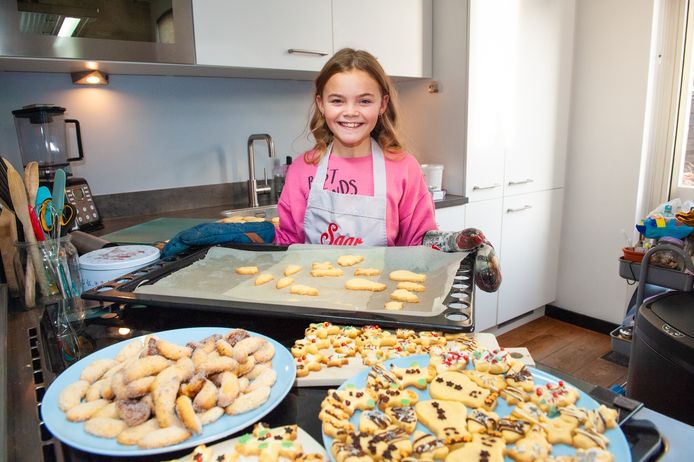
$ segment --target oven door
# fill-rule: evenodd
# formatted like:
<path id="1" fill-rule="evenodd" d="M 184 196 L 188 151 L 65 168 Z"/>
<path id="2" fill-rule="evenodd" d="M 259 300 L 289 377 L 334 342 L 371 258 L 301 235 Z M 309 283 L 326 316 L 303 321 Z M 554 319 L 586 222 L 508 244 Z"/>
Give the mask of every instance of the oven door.
<path id="1" fill-rule="evenodd" d="M 102 0 L 92 1 L 70 0 L 0 0 L 0 57 L 78 59 L 100 61 L 120 61 L 150 63 L 195 64 L 192 6 L 191 0 L 147 0 L 134 2 L 130 0 Z"/>

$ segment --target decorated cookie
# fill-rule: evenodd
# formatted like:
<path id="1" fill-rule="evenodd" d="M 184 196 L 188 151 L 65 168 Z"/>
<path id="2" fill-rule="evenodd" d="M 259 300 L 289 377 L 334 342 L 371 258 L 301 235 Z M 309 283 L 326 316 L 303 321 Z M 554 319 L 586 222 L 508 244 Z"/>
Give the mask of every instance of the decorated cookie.
<path id="1" fill-rule="evenodd" d="M 417 460 L 427 460 L 425 461 L 441 460 L 445 458 L 449 451 L 448 448 L 444 442 L 433 435 L 418 431 L 416 431 L 413 436 L 412 447 L 412 453 Z"/>
<path id="2" fill-rule="evenodd" d="M 464 374 L 478 385 L 494 392 L 499 392 L 507 386 L 506 380 L 501 375 L 482 372 L 475 370 L 466 370 L 462 372 Z"/>
<path id="3" fill-rule="evenodd" d="M 558 409 L 559 417 L 566 421 L 571 422 L 574 427 L 575 428 L 587 421 L 588 416 L 588 412 L 586 409 L 577 407 L 574 405 L 568 405 Z"/>
<path id="4" fill-rule="evenodd" d="M 484 408 L 488 410 L 493 410 L 496 406 L 497 398 L 497 394 L 479 386 L 462 373 L 455 371 L 447 371 L 441 373 L 431 382 L 430 389 L 430 393 L 431 397 L 436 399 L 458 401 L 471 408 Z"/>
<path id="5" fill-rule="evenodd" d="M 508 371 L 513 361 L 514 361 L 508 353 L 502 349 L 495 349 L 491 350 L 477 350 L 472 353 L 472 359 L 475 369 L 482 372 L 488 372 L 494 374 L 502 374 Z"/>
<path id="6" fill-rule="evenodd" d="M 511 415 L 515 418 L 528 421 L 533 424 L 538 425 L 543 422 L 547 420 L 547 416 L 542 409 L 535 404 L 531 402 L 524 402 L 520 403 L 512 410 Z"/>
<path id="7" fill-rule="evenodd" d="M 371 390 L 362 388 L 358 388 L 348 385 L 347 387 L 341 390 L 329 390 L 328 394 L 334 399 L 342 403 L 345 408 L 350 410 L 350 413 L 354 413 L 356 409 L 364 410 L 373 409 L 375 405 L 375 401 Z"/>
<path id="8" fill-rule="evenodd" d="M 531 428 L 531 423 L 525 420 L 513 418 L 503 418 L 498 420 L 498 430 L 506 442 L 510 444 L 515 442 L 524 437 Z"/>
<path id="9" fill-rule="evenodd" d="M 587 412 L 587 418 L 585 422 L 585 428 L 594 430 L 600 433 L 604 433 L 608 429 L 615 428 L 617 425 L 618 411 L 607 407 L 604 405 L 600 405 L 599 408 Z"/>
<path id="10" fill-rule="evenodd" d="M 515 445 L 508 450 L 508 455 L 517 462 L 532 462 L 538 460 L 545 460 L 550 454 L 553 446 L 547 441 L 545 432 L 541 429 L 533 428 L 527 435 L 516 442 Z"/>
<path id="11" fill-rule="evenodd" d="M 588 449 L 594 447 L 605 450 L 609 442 L 608 438 L 592 429 L 579 429 L 574 430 L 573 441 L 573 445 L 578 448 Z"/>
<path id="12" fill-rule="evenodd" d="M 435 375 L 432 370 L 426 367 L 421 367 L 415 362 L 404 368 L 401 368 L 391 365 L 391 371 L 397 376 L 400 381 L 400 383 L 403 388 L 411 386 L 424 390 L 433 379 Z"/>
<path id="13" fill-rule="evenodd" d="M 394 372 L 390 371 L 380 364 L 376 364 L 370 369 L 367 376 L 367 380 L 368 386 L 375 390 L 383 389 L 400 388 L 400 380 Z"/>
<path id="14" fill-rule="evenodd" d="M 435 346 L 430 351 L 430 360 L 429 367 L 433 369 L 438 373 L 448 370 L 464 370 L 469 360 L 469 356 L 467 352 L 459 351 L 445 347 Z"/>
<path id="15" fill-rule="evenodd" d="M 509 386 L 520 388 L 527 392 L 533 391 L 534 385 L 532 375 L 524 363 L 515 361 L 504 375 L 504 377 Z"/>
<path id="16" fill-rule="evenodd" d="M 332 335 L 336 335 L 340 333 L 342 329 L 340 327 L 329 322 L 321 322 L 319 323 L 311 323 L 305 331 L 305 336 L 315 335 L 317 338 L 324 339 Z"/>
<path id="17" fill-rule="evenodd" d="M 321 364 L 324 360 L 323 355 L 319 354 L 314 354 L 306 353 L 299 356 L 295 357 L 296 369 L 296 373 L 297 377 L 304 377 L 308 375 L 311 371 L 317 371 L 321 369 Z"/>
<path id="18" fill-rule="evenodd" d="M 376 392 L 376 401 L 379 409 L 384 410 L 389 407 L 403 407 L 415 405 L 419 398 L 417 393 L 412 390 L 406 389 L 400 389 L 396 387 L 391 387 L 393 388 L 381 389 Z"/>
<path id="19" fill-rule="evenodd" d="M 505 441 L 499 437 L 483 434 L 473 434 L 471 442 L 464 444 L 461 448 L 453 450 L 446 458 L 446 462 L 466 462 L 470 461 L 499 462 L 504 462 Z"/>
<path id="20" fill-rule="evenodd" d="M 614 462 L 614 457 L 609 451 L 602 449 L 593 447 L 595 448 L 583 449 L 577 449 L 576 456 L 574 462 Z"/>
<path id="21" fill-rule="evenodd" d="M 573 404 L 578 400 L 578 392 L 572 387 L 567 386 L 562 380 L 556 383 L 549 382 L 542 386 L 537 386 L 531 396 L 531 400 L 537 404 L 543 411 L 548 412 L 552 408 L 557 408 Z"/>
<path id="22" fill-rule="evenodd" d="M 497 431 L 499 418 L 497 414 L 491 411 L 487 411 L 483 409 L 471 409 L 468 414 L 466 420 L 467 420 L 468 430 L 472 433 L 491 433 Z"/>
<path id="23" fill-rule="evenodd" d="M 391 419 L 392 424 L 404 429 L 407 433 L 412 433 L 416 427 L 417 421 L 417 416 L 414 407 L 410 406 L 404 407 L 386 407 L 385 412 Z"/>
<path id="24" fill-rule="evenodd" d="M 506 388 L 502 389 L 499 393 L 502 398 L 505 399 L 508 404 L 513 405 L 523 402 L 530 401 L 530 396 L 527 392 L 522 389 L 511 386 L 507 386 Z"/>
<path id="25" fill-rule="evenodd" d="M 389 416 L 378 410 L 368 410 L 361 413 L 358 426 L 359 432 L 371 434 L 384 430 L 392 424 L 392 420 Z"/>
<path id="26" fill-rule="evenodd" d="M 557 417 L 548 419 L 540 425 L 546 432 L 548 441 L 553 444 L 563 444 L 572 445 L 572 430 L 575 428 L 572 423 Z"/>
<path id="27" fill-rule="evenodd" d="M 400 428 L 392 427 L 376 433 L 372 435 L 361 433 L 354 434 L 350 436 L 353 445 L 359 448 L 376 460 L 393 461 L 399 460 L 412 453 L 412 443 L 409 437 L 410 435 Z"/>
<path id="28" fill-rule="evenodd" d="M 374 459 L 363 450 L 352 442 L 334 440 L 331 446 L 331 453 L 337 462 L 374 462 Z"/>
<path id="29" fill-rule="evenodd" d="M 446 445 L 458 444 L 469 440 L 470 435 L 467 429 L 466 418 L 467 412 L 466 408 L 462 403 L 455 401 L 433 400 L 421 401 L 415 405 L 415 410 L 419 421 L 436 435 L 436 437 L 444 441 Z"/>

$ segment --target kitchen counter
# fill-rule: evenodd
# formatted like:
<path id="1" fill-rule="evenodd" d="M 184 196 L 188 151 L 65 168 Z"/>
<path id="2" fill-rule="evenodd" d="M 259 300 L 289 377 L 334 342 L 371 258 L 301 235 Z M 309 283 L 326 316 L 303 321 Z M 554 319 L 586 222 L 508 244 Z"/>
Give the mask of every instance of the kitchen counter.
<path id="1" fill-rule="evenodd" d="M 243 209 L 236 203 L 227 203 L 210 207 L 192 208 L 181 210 L 173 210 L 164 212 L 150 213 L 139 215 L 104 218 L 103 221 L 104 228 L 90 233 L 98 237 L 155 219 L 160 218 L 211 218 L 209 219 L 221 218 L 221 212 L 228 210 Z M 434 202 L 437 209 L 467 204 L 468 199 L 464 196 L 447 195 L 445 199 Z"/>
<path id="2" fill-rule="evenodd" d="M 36 405 L 56 375 L 52 370 L 51 350 L 43 331 L 49 323 L 45 318 L 39 329 L 40 310 L 22 311 L 12 304 L 0 308 L 8 313 L 7 332 L 0 332 L 3 337 L 7 335 L 8 350 L 3 352 L 7 358 L 6 366 L 13 374 L 8 374 L 7 411 L 6 416 L 11 416 L 11 425 L 5 425 L 7 433 L 3 436 L 8 443 L 8 460 L 54 460 L 89 461 L 114 460 L 107 457 L 96 456 L 64 446 L 54 440 L 40 423 L 40 405 Z M 277 320 L 247 317 L 242 318 L 225 316 L 219 313 L 195 312 L 194 316 L 180 316 L 180 311 L 153 307 L 129 307 L 112 306 L 93 307 L 83 335 L 92 349 L 104 348 L 105 344 L 97 332 L 124 326 L 132 327 L 134 335 L 182 327 L 205 326 L 234 326 L 253 330 L 270 336 L 286 346 L 290 346 L 295 338 L 302 336 L 307 322 L 293 319 Z M 327 387 L 301 388 L 294 387 L 282 403 L 262 420 L 273 426 L 297 423 L 318 441 L 322 442 L 320 424 L 317 417 L 321 402 L 325 395 Z M 687 460 L 689 441 L 694 440 L 694 428 L 642 407 L 634 417 L 653 421 L 666 437 L 668 450 L 660 460 L 667 461 Z M 162 456 L 117 459 L 121 462 L 162 460 Z M 592 386 L 570 378 L 566 379 L 589 392 Z M 188 454 L 190 449 L 167 454 L 165 458 L 179 457 Z M 542 365 L 538 363 L 538 368 L 545 370 Z"/>

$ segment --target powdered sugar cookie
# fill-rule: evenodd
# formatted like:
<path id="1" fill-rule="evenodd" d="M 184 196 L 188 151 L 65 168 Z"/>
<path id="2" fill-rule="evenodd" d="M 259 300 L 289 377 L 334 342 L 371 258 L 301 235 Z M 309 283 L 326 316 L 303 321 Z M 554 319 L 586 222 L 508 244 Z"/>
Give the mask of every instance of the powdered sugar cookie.
<path id="1" fill-rule="evenodd" d="M 404 289 L 397 289 L 392 292 L 389 296 L 391 300 L 409 303 L 419 303 L 419 297 L 414 293 Z"/>
<path id="2" fill-rule="evenodd" d="M 405 270 L 397 270 L 392 272 L 388 275 L 390 279 L 397 282 L 407 282 L 422 283 L 426 281 L 426 274 L 416 273 L 411 271 Z"/>
<path id="3" fill-rule="evenodd" d="M 385 302 L 384 307 L 384 309 L 391 311 L 395 311 L 402 310 L 404 307 L 404 302 L 391 300 L 392 301 Z"/>
<path id="4" fill-rule="evenodd" d="M 365 257 L 358 255 L 343 255 L 338 257 L 337 261 L 338 265 L 345 267 L 354 265 L 363 261 Z"/>
<path id="5" fill-rule="evenodd" d="M 256 286 L 265 284 L 266 283 L 271 281 L 275 278 L 272 274 L 268 273 L 262 273 L 256 278 L 255 283 Z"/>
<path id="6" fill-rule="evenodd" d="M 290 277 L 282 277 L 277 281 L 276 286 L 277 289 L 282 289 L 291 285 L 294 283 L 294 278 Z"/>
<path id="7" fill-rule="evenodd" d="M 285 269 L 283 274 L 288 277 L 301 271 L 302 267 L 299 265 L 293 264 L 289 264 Z"/>
<path id="8" fill-rule="evenodd" d="M 365 276 L 367 277 L 378 276 L 381 274 L 381 270 L 377 268 L 356 268 L 354 271 L 354 276 Z"/>
<path id="9" fill-rule="evenodd" d="M 290 291 L 291 294 L 307 296 L 318 296 L 319 292 L 316 288 L 300 284 L 296 284 L 291 286 Z"/>
<path id="10" fill-rule="evenodd" d="M 398 289 L 404 289 L 413 292 L 423 292 L 427 289 L 426 288 L 423 284 L 412 282 L 406 281 L 402 281 L 404 282 L 399 282 L 396 287 Z"/>
<path id="11" fill-rule="evenodd" d="M 354 278 L 345 282 L 345 288 L 349 290 L 368 291 L 379 292 L 385 290 L 386 286 L 385 284 L 370 280 L 361 278 Z"/>
<path id="12" fill-rule="evenodd" d="M 527 435 L 516 442 L 515 445 L 508 450 L 508 456 L 518 462 L 532 462 L 536 460 L 545 460 L 550 454 L 553 446 L 547 441 L 545 432 L 541 429 L 532 429 Z"/>
<path id="13" fill-rule="evenodd" d="M 343 275 L 344 271 L 340 268 L 334 268 L 330 269 L 312 269 L 310 273 L 312 277 L 339 277 Z"/>

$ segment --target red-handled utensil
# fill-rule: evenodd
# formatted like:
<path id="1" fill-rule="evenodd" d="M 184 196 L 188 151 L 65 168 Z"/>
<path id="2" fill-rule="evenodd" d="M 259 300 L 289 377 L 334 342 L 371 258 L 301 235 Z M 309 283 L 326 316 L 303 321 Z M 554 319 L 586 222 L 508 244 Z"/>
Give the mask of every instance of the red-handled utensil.
<path id="1" fill-rule="evenodd" d="M 45 237 L 41 225 L 33 207 L 30 203 L 28 206 L 31 223 L 37 241 L 44 241 Z"/>

